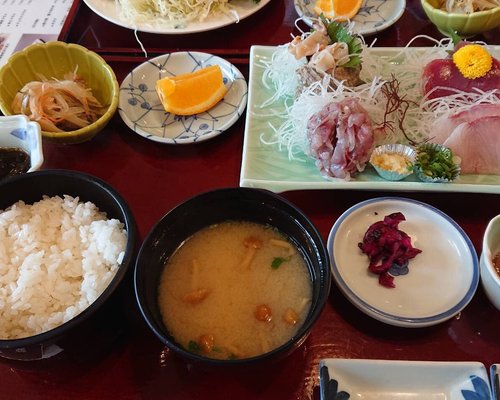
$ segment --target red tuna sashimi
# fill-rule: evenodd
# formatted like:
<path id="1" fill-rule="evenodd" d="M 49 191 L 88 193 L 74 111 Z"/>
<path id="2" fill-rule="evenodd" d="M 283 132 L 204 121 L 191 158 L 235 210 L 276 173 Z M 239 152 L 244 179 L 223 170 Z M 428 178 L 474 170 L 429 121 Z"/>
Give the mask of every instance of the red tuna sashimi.
<path id="1" fill-rule="evenodd" d="M 461 158 L 461 172 L 465 174 L 500 174 L 500 116 L 490 116 L 474 120 L 471 122 L 465 122 L 455 128 L 449 138 L 443 144 L 448 147 L 457 155 Z"/>
<path id="2" fill-rule="evenodd" d="M 472 122 L 476 119 L 491 116 L 500 116 L 500 103 L 498 104 L 477 104 L 468 109 L 450 115 L 446 115 L 439 118 L 433 123 L 430 134 L 432 143 L 443 144 L 448 138 L 456 127 L 465 122 Z"/>
<path id="3" fill-rule="evenodd" d="M 500 98 L 500 61 L 493 58 L 493 65 L 491 69 L 485 76 L 474 79 L 468 79 L 463 76 L 455 65 L 452 59 L 436 59 L 427 64 L 424 68 L 423 75 L 423 84 L 424 95 L 431 99 L 447 96 L 456 93 L 454 89 L 466 92 L 474 92 L 476 88 L 482 91 L 498 90 Z"/>

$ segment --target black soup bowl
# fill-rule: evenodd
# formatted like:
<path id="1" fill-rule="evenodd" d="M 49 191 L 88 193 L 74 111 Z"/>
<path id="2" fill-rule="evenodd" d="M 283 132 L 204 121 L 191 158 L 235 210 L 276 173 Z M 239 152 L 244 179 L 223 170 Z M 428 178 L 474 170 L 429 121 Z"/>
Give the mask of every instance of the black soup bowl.
<path id="1" fill-rule="evenodd" d="M 101 179 L 84 173 L 67 170 L 42 170 L 13 177 L 0 182 L 0 210 L 4 210 L 20 200 L 30 205 L 42 199 L 44 195 L 51 197 L 68 195 L 79 198 L 80 203 L 90 201 L 96 205 L 100 211 L 105 212 L 108 219 L 115 218 L 122 222 L 127 234 L 124 256 L 112 280 L 97 299 L 79 314 L 53 329 L 29 337 L 9 339 L 0 338 L 0 360 L 11 362 L 20 367 L 35 364 L 22 361 L 36 361 L 45 362 L 49 359 L 60 358 L 60 355 L 70 352 L 79 357 L 86 356 L 85 351 L 95 350 L 98 345 L 99 337 L 105 330 L 106 324 L 111 323 L 109 315 L 114 314 L 119 301 L 117 293 L 125 292 L 126 276 L 131 274 L 130 264 L 134 261 L 136 226 L 132 213 L 125 201 L 117 191 Z M 131 289 L 131 276 L 129 276 L 130 285 L 127 289 Z"/>
<path id="2" fill-rule="evenodd" d="M 310 220 L 297 208 L 284 198 L 266 190 L 247 188 L 222 188 L 200 194 L 182 203 L 163 216 L 151 230 L 145 239 L 138 254 L 134 276 L 135 295 L 141 312 L 147 324 L 162 343 L 188 361 L 207 366 L 255 365 L 264 361 L 276 361 L 284 358 L 304 342 L 321 312 L 328 298 L 331 281 L 331 275 L 327 250 L 321 236 Z M 246 221 L 274 227 L 283 234 L 295 245 L 306 262 L 312 285 L 312 299 L 309 311 L 295 335 L 284 344 L 264 354 L 247 358 L 216 359 L 206 356 L 201 352 L 190 352 L 174 338 L 164 324 L 159 307 L 158 297 L 160 278 L 167 262 L 180 245 L 195 233 L 202 229 L 225 221 Z"/>

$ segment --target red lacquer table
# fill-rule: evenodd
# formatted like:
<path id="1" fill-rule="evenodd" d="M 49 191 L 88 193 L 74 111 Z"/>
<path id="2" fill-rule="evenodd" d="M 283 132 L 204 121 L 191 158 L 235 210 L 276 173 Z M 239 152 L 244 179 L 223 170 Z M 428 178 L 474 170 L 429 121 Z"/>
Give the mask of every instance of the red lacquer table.
<path id="1" fill-rule="evenodd" d="M 355 308 L 333 284 L 329 300 L 321 316 L 304 345 L 282 362 L 257 369 L 213 370 L 190 364 L 168 351 L 147 328 L 136 307 L 131 286 L 123 300 L 123 306 L 117 312 L 118 323 L 102 339 L 67 352 L 64 357 L 39 364 L 27 364 L 21 367 L 0 362 L 0 399 L 237 399 L 319 399 L 318 363 L 321 358 L 352 358 L 445 361 L 480 361 L 487 367 L 500 361 L 500 313 L 489 303 L 480 285 L 470 304 L 458 315 L 448 321 L 429 328 L 413 329 L 398 328 L 375 321 Z M 154 223 L 175 205 L 198 193 L 216 188 L 238 186 L 244 133 L 244 117 L 223 134 L 209 141 L 187 146 L 168 146 L 149 141 L 132 132 L 117 114 L 107 128 L 95 138 L 87 143 L 65 146 L 45 143 L 45 168 L 65 168 L 91 173 L 107 181 L 119 191 L 130 205 L 138 226 L 138 247 Z M 469 236 L 479 254 L 486 223 L 500 212 L 500 195 L 408 192 L 396 193 L 365 191 L 329 190 L 325 191 L 295 191 L 282 194 L 310 217 L 326 240 L 333 223 L 350 206 L 367 199 L 390 194 L 420 200 L 440 209 L 458 222 Z M 200 50 L 220 55 L 235 63 L 247 78 L 249 49 L 252 44 L 275 45 L 288 41 L 297 17 L 291 0 L 272 0 L 266 7 L 238 24 L 210 32 L 178 36 L 138 33 L 150 56 L 178 50 Z M 115 71 L 119 81 L 145 59 L 132 31 L 113 25 L 93 13 L 84 3 L 76 0 L 60 39 L 78 43 L 102 54 Z M 427 19 L 417 0 L 409 0 L 402 18 L 393 26 L 377 35 L 376 46 L 404 46 L 414 35 L 425 34 L 439 38 L 440 34 Z M 500 44 L 500 31 L 496 30 L 478 38 L 493 44 Z"/>

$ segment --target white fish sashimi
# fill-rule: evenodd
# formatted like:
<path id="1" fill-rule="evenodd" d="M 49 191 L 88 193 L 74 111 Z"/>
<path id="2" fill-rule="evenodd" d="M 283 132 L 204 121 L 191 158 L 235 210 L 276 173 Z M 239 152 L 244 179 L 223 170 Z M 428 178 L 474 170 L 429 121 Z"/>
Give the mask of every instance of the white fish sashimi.
<path id="1" fill-rule="evenodd" d="M 500 115 L 478 118 L 470 122 L 463 122 L 455 128 L 449 138 L 444 141 L 443 145 L 450 148 L 453 152 L 461 158 L 461 172 L 465 174 L 500 174 Z"/>
<path id="2" fill-rule="evenodd" d="M 430 134 L 432 143 L 443 144 L 448 139 L 453 132 L 455 128 L 464 123 L 472 122 L 483 117 L 496 116 L 500 116 L 500 104 L 477 104 L 465 110 L 459 111 L 451 115 L 444 115 L 440 117 L 433 123 Z"/>

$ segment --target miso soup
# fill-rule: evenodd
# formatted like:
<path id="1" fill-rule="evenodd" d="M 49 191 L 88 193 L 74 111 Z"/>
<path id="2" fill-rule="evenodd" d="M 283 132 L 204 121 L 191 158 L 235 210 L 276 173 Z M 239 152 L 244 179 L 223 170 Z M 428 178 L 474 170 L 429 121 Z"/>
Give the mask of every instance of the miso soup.
<path id="1" fill-rule="evenodd" d="M 293 243 L 273 227 L 247 221 L 227 221 L 200 230 L 183 243 L 169 259 L 162 274 L 159 289 L 159 304 L 165 326 L 176 341 L 189 351 L 212 358 L 221 359 L 248 358 L 268 352 L 288 341 L 299 330 L 310 308 L 312 293 L 312 285 L 306 262 Z"/>

